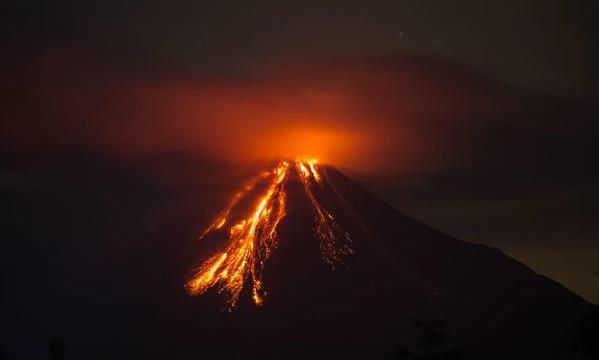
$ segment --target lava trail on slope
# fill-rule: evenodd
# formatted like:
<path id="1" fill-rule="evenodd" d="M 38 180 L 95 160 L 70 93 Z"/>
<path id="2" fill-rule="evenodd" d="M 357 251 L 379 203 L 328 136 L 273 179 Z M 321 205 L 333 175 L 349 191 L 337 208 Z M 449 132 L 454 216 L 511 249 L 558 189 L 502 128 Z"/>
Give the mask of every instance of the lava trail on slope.
<path id="1" fill-rule="evenodd" d="M 313 187 L 322 186 L 322 182 L 328 179 L 321 173 L 315 159 L 305 160 L 300 159 L 293 161 L 281 161 L 270 171 L 264 172 L 257 176 L 235 195 L 228 205 L 201 235 L 200 239 L 228 225 L 229 236 L 222 250 L 212 256 L 196 269 L 186 285 L 188 292 L 193 295 L 203 294 L 211 288 L 216 287 L 226 296 L 229 309 L 234 309 L 246 283 L 252 287 L 252 300 L 258 306 L 262 305 L 266 292 L 263 282 L 263 273 L 264 267 L 272 252 L 276 249 L 278 241 L 277 229 L 280 222 L 286 215 L 286 184 L 292 171 L 297 172 L 314 212 L 314 230 L 316 238 L 320 241 L 319 247 L 322 258 L 333 270 L 336 265 L 342 263 L 344 257 L 353 253 L 350 234 L 343 229 L 329 209 L 319 202 L 313 191 Z M 265 189 L 248 213 L 240 219 L 235 219 L 231 216 L 232 210 L 262 182 L 266 182 Z"/>

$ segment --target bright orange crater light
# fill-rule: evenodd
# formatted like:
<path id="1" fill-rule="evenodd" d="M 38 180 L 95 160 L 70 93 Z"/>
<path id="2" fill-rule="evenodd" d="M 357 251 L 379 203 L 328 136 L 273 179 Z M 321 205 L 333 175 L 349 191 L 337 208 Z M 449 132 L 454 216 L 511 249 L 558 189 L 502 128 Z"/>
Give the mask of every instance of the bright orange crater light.
<path id="1" fill-rule="evenodd" d="M 286 214 L 286 196 L 285 187 L 291 168 L 296 170 L 315 213 L 315 235 L 319 239 L 322 258 L 333 268 L 341 261 L 343 256 L 353 253 L 349 234 L 343 230 L 334 217 L 318 200 L 312 190 L 313 186 L 321 185 L 326 178 L 321 172 L 315 159 L 299 159 L 292 162 L 282 160 L 271 171 L 262 173 L 245 186 L 202 234 L 200 239 L 225 226 L 229 225 L 229 234 L 227 242 L 222 250 L 208 259 L 195 271 L 186 285 L 188 292 L 193 295 L 203 294 L 211 288 L 216 287 L 226 295 L 229 309 L 234 309 L 246 282 L 250 282 L 252 289 L 252 300 L 258 306 L 262 305 L 266 294 L 263 285 L 263 270 L 266 262 L 277 245 L 277 227 Z M 263 193 L 258 198 L 249 214 L 237 222 L 231 222 L 231 210 L 254 189 L 261 180 L 267 181 L 267 185 Z"/>

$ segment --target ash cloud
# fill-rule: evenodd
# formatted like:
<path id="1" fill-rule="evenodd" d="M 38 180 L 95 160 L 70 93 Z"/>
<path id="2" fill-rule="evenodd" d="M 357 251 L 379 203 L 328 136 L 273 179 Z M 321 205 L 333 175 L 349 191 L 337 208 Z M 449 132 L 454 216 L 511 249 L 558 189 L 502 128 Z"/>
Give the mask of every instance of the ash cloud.
<path id="1" fill-rule="evenodd" d="M 242 78 L 234 79 L 125 71 L 113 63 L 106 65 L 103 58 L 89 52 L 63 51 L 36 54 L 4 67 L 6 104 L 3 108 L 2 140 L 6 147 L 31 151 L 46 151 L 53 148 L 76 146 L 127 156 L 174 151 L 183 151 L 234 162 L 268 160 L 285 155 L 313 156 L 343 167 L 366 171 L 396 169 L 409 171 L 443 166 L 464 149 L 464 143 L 473 127 L 496 127 L 495 118 L 480 119 L 481 115 L 503 111 L 506 105 L 512 108 L 516 102 L 508 90 L 482 75 L 460 65 L 422 58 L 339 59 L 326 61 L 293 63 L 256 71 Z"/>
<path id="2" fill-rule="evenodd" d="M 459 196 L 502 198 L 506 196 L 542 194 L 572 187 L 593 188 L 599 178 L 587 155 L 596 151 L 594 125 L 598 109 L 591 101 L 564 98 L 509 86 L 478 69 L 443 60 L 419 57 L 354 57 L 267 65 L 234 79 L 158 71 L 132 70 L 130 63 L 88 50 L 65 48 L 16 56 L 2 65 L 4 101 L 0 139 L 5 153 L 46 153 L 62 149 L 79 148 L 151 164 L 152 157 L 175 153 L 221 163 L 244 164 L 268 161 L 285 155 L 317 157 L 374 183 L 391 184 L 417 184 L 430 196 L 449 199 Z"/>
<path id="3" fill-rule="evenodd" d="M 538 248 L 550 248 L 556 255 L 565 246 L 578 255 L 589 254 L 588 265 L 576 265 L 583 274 L 593 273 L 596 254 L 596 210 L 598 174 L 592 154 L 597 152 L 596 130 L 597 106 L 592 100 L 569 98 L 509 86 L 478 69 L 438 59 L 415 57 L 341 58 L 263 66 L 236 78 L 187 74 L 137 67 L 93 52 L 68 49 L 34 53 L 4 61 L 1 68 L 3 101 L 0 140 L 4 160 L 3 183 L 14 185 L 15 181 L 30 184 L 40 177 L 26 177 L 74 152 L 100 154 L 111 162 L 124 161 L 181 194 L 194 193 L 198 200 L 213 192 L 211 203 L 217 207 L 258 164 L 286 154 L 315 156 L 336 165 L 408 213 L 433 226 L 461 238 L 498 246 L 517 258 L 564 283 L 577 284 L 576 274 L 556 271 L 552 255 Z M 581 287 L 572 289 L 592 299 L 597 299 L 596 290 Z M 575 265 L 564 260 L 564 270 Z"/>

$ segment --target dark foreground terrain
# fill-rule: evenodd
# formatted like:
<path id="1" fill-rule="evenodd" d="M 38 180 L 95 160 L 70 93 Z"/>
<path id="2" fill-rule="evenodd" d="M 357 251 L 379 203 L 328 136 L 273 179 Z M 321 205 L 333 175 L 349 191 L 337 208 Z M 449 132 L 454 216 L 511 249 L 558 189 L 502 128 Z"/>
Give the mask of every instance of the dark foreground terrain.
<path id="1" fill-rule="evenodd" d="M 338 216 L 338 220 L 351 233 L 355 253 L 333 271 L 322 261 L 313 232 L 313 213 L 297 179 L 289 182 L 287 214 L 281 223 L 280 244 L 266 265 L 264 282 L 268 293 L 264 306 L 256 309 L 244 292 L 237 310 L 226 312 L 223 296 L 214 291 L 199 297 L 189 297 L 182 288 L 191 267 L 202 257 L 217 249 L 225 234 L 216 235 L 200 244 L 194 240 L 202 224 L 219 210 L 223 197 L 206 195 L 198 188 L 172 193 L 146 179 L 142 172 L 92 154 L 50 166 L 45 173 L 46 185 L 17 182 L 2 196 L 9 200 L 3 216 L 2 286 L 0 342 L 1 358 L 38 359 L 49 355 L 55 359 L 392 359 L 597 359 L 599 322 L 596 307 L 555 282 L 540 275 L 494 248 L 457 240 L 417 222 L 377 198 L 333 168 L 326 168 L 329 183 L 316 192 L 320 200 Z"/>

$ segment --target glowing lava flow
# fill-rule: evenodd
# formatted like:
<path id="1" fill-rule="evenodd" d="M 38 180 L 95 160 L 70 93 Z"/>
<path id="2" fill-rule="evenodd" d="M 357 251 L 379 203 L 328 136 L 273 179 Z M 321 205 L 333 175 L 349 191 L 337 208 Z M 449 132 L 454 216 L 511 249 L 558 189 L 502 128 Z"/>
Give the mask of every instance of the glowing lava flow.
<path id="1" fill-rule="evenodd" d="M 262 179 L 266 178 L 271 174 L 268 172 L 263 172 L 258 176 L 252 179 L 241 191 L 237 192 L 226 208 L 219 215 L 209 227 L 199 236 L 199 240 L 203 239 L 207 235 L 214 230 L 217 230 L 223 227 L 227 221 L 231 211 L 243 197 L 252 190 L 254 189 L 258 182 Z"/>
<path id="2" fill-rule="evenodd" d="M 257 306 L 261 305 L 266 294 L 263 288 L 262 276 L 265 263 L 277 245 L 277 228 L 285 213 L 286 197 L 285 184 L 289 176 L 290 162 L 282 161 L 273 170 L 262 174 L 251 182 L 241 191 L 236 194 L 230 203 L 200 237 L 202 238 L 211 232 L 221 228 L 228 222 L 231 211 L 246 195 L 254 189 L 260 180 L 268 179 L 267 187 L 258 199 L 249 216 L 230 226 L 228 242 L 223 251 L 211 257 L 198 268 L 185 286 L 191 295 L 202 294 L 212 287 L 218 286 L 221 293 L 226 293 L 229 310 L 235 307 L 246 280 L 251 277 L 252 289 L 252 299 Z M 311 189 L 312 178 L 316 183 L 321 183 L 323 178 L 319 173 L 315 160 L 295 160 L 295 167 L 309 199 L 315 210 L 315 231 L 320 243 L 320 248 L 323 258 L 331 267 L 340 262 L 342 257 L 353 252 L 350 246 L 351 241 L 348 233 L 343 231 L 330 212 L 320 204 Z"/>
<path id="3" fill-rule="evenodd" d="M 220 282 L 222 292 L 229 294 L 228 303 L 231 308 L 235 306 L 248 274 L 252 276 L 253 288 L 253 300 L 259 306 L 262 302 L 262 269 L 272 249 L 276 244 L 276 227 L 285 214 L 285 198 L 284 181 L 288 173 L 289 164 L 283 161 L 273 171 L 270 183 L 265 193 L 259 200 L 251 215 L 246 219 L 242 220 L 230 228 L 229 243 L 224 252 L 214 256 L 204 263 L 187 284 L 188 291 L 192 294 L 201 294 Z M 222 217 L 207 229 L 206 233 L 217 227 L 227 217 Z M 236 196 L 233 202 L 226 211 L 226 215 L 240 198 Z"/>
<path id="4" fill-rule="evenodd" d="M 315 210 L 315 232 L 320 241 L 320 249 L 323 259 L 334 269 L 335 265 L 341 262 L 343 256 L 353 253 L 350 245 L 351 241 L 349 234 L 340 227 L 333 215 L 320 204 L 312 192 L 310 184 L 310 176 L 312 176 L 316 182 L 320 182 L 321 178 L 317 170 L 316 161 L 312 160 L 306 161 L 298 161 L 296 163 L 301 180 L 307 195 Z"/>

